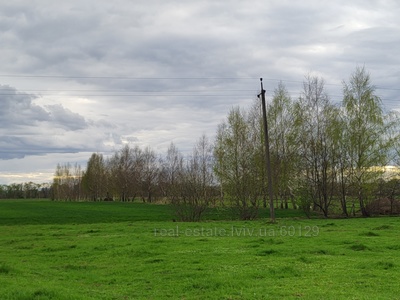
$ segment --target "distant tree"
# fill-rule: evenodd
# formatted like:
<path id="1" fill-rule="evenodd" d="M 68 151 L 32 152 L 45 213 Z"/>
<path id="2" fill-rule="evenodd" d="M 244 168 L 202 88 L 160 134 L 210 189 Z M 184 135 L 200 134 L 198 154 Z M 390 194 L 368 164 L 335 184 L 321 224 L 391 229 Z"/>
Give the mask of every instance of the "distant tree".
<path id="1" fill-rule="evenodd" d="M 7 185 L 3 184 L 1 184 L 0 187 L 0 197 L 1 199 L 5 199 L 7 196 Z"/>
<path id="2" fill-rule="evenodd" d="M 203 135 L 194 147 L 192 155 L 186 159 L 186 161 L 182 166 L 178 173 L 176 173 L 177 177 L 174 186 L 173 196 L 171 201 L 178 219 L 182 221 L 199 221 L 204 213 L 218 193 L 218 190 L 214 189 L 213 160 L 213 148 L 207 137 Z M 171 158 L 177 163 L 176 159 L 180 157 L 175 153 Z M 180 166 L 178 164 L 174 166 Z"/>
<path id="3" fill-rule="evenodd" d="M 70 167 L 71 169 L 70 163 L 62 165 L 61 164 L 57 164 L 57 165 L 53 180 L 53 200 L 71 200 L 70 194 L 71 186 L 71 172 Z"/>
<path id="4" fill-rule="evenodd" d="M 75 201 L 81 199 L 82 192 L 81 188 L 82 172 L 80 166 L 76 163 L 73 168 L 69 162 L 64 164 L 57 164 L 56 170 L 53 178 L 53 182 L 51 187 L 52 193 L 52 200 L 60 200 Z"/>
<path id="5" fill-rule="evenodd" d="M 147 199 L 147 202 L 152 202 L 155 195 L 155 192 L 160 169 L 159 162 L 156 155 L 155 151 L 150 148 L 151 147 L 146 147 L 141 156 L 141 161 L 140 170 L 137 170 L 137 172 L 140 172 L 140 178 L 142 189 L 141 188 L 142 194 L 142 200 Z"/>
<path id="6" fill-rule="evenodd" d="M 61 164 L 57 164 L 53 179 L 52 190 L 53 191 L 52 200 L 61 200 L 65 195 L 63 185 L 64 185 L 63 178 L 63 170 L 61 166 Z"/>
<path id="7" fill-rule="evenodd" d="M 107 181 L 106 166 L 105 161 L 102 154 L 97 153 L 93 153 L 90 158 L 87 164 L 86 170 L 84 173 L 82 180 L 83 189 L 92 201 L 96 201 L 101 200 L 109 196 L 107 195 L 108 191 Z"/>
<path id="8" fill-rule="evenodd" d="M 72 197 L 75 200 L 81 200 L 83 196 L 83 192 L 82 179 L 84 173 L 82 170 L 81 166 L 77 163 L 75 163 L 73 168 L 72 177 L 73 186 Z"/>
<path id="9" fill-rule="evenodd" d="M 167 151 L 166 157 L 162 161 L 162 170 L 160 174 L 161 187 L 165 196 L 172 202 L 179 197 L 179 188 L 181 176 L 183 172 L 184 166 L 184 157 L 175 145 L 174 143 L 171 143 Z"/>
<path id="10" fill-rule="evenodd" d="M 7 197 L 5 198 L 14 199 L 20 199 L 24 197 L 23 184 L 24 183 L 12 183 L 6 186 L 8 191 L 6 193 Z"/>
<path id="11" fill-rule="evenodd" d="M 139 195 L 141 188 L 141 176 L 143 168 L 143 151 L 136 145 L 133 149 L 128 145 L 126 145 L 113 155 L 109 161 L 109 169 L 113 191 L 118 196 L 121 201 L 130 201 L 135 199 Z"/>
<path id="12" fill-rule="evenodd" d="M 44 182 L 39 185 L 39 198 L 51 198 L 51 192 L 52 186 L 50 182 Z"/>
<path id="13" fill-rule="evenodd" d="M 37 198 L 39 197 L 39 192 L 40 184 L 35 183 L 30 181 L 31 182 L 27 182 L 23 183 L 23 186 L 24 198 L 28 199 Z"/>

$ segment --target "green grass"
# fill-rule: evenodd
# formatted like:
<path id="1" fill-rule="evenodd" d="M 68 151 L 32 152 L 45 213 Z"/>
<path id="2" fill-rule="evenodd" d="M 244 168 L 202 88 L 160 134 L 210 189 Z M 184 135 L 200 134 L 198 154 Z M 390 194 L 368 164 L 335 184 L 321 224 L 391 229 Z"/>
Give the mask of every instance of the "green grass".
<path id="1" fill-rule="evenodd" d="M 400 219 L 395 217 L 362 219 L 323 219 L 279 218 L 276 224 L 270 224 L 267 219 L 253 221 L 221 220 L 221 215 L 214 211 L 208 215 L 208 221 L 200 223 L 173 222 L 168 206 L 133 203 L 79 203 L 36 201 L 0 201 L 0 299 L 396 299 L 400 291 L 396 279 L 400 271 L 399 241 Z M 218 211 L 223 215 L 229 213 Z"/>
<path id="2" fill-rule="evenodd" d="M 114 202 L 55 202 L 47 200 L 0 200 L 0 225 L 59 224 L 77 224 L 100 223 L 109 223 L 133 221 L 172 221 L 174 217 L 171 207 L 167 205 L 151 205 L 139 202 L 134 203 Z M 224 220 L 232 220 L 237 219 L 229 208 L 223 208 L 210 208 L 204 215 L 204 219 L 209 221 Z M 300 210 L 276 210 L 276 217 L 304 217 L 304 213 Z M 261 208 L 259 216 L 269 216 L 269 210 Z"/>
<path id="3" fill-rule="evenodd" d="M 143 203 L 99 202 L 55 202 L 47 200 L 0 200 L 0 225 L 14 225 L 18 224 L 22 225 L 35 224 L 71 224 L 106 223 L 130 221 L 141 221 L 145 220 L 162 221 L 172 220 L 170 208 L 164 205 L 150 205 Z"/>

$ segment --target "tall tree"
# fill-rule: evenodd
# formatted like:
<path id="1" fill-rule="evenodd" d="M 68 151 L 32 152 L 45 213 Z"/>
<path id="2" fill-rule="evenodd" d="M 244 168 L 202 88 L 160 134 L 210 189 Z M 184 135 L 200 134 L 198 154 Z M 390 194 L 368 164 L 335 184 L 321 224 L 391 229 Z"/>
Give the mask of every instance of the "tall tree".
<path id="1" fill-rule="evenodd" d="M 228 115 L 227 121 L 221 124 L 218 128 L 214 151 L 216 161 L 215 172 L 224 191 L 224 193 L 236 209 L 240 218 L 245 219 L 253 219 L 258 215 L 259 201 L 263 191 L 263 178 L 260 169 L 260 161 L 257 152 L 261 148 L 254 144 L 254 133 L 252 133 L 249 125 L 253 120 L 249 114 L 239 108 L 233 108 Z M 260 136 L 259 130 L 257 135 Z"/>
<path id="2" fill-rule="evenodd" d="M 336 179 L 335 168 L 336 161 L 332 151 L 334 142 L 329 128 L 333 125 L 334 108 L 330 102 L 329 97 L 325 91 L 323 79 L 317 77 L 307 76 L 303 84 L 303 91 L 301 97 L 295 106 L 298 142 L 300 146 L 300 154 L 303 159 L 300 162 L 299 169 L 304 170 L 305 179 L 303 182 L 303 190 L 308 191 L 308 195 L 314 206 L 322 211 L 324 216 L 328 216 L 328 211 L 334 197 L 334 188 Z M 303 203 L 303 208 L 307 209 L 308 203 Z"/>
<path id="3" fill-rule="evenodd" d="M 347 125 L 343 114 L 343 110 L 339 107 L 334 107 L 332 115 L 331 125 L 328 129 L 329 134 L 332 138 L 331 151 L 332 151 L 333 159 L 337 163 L 332 166 L 332 170 L 337 177 L 336 193 L 340 200 L 340 204 L 343 215 L 347 217 L 349 215 L 347 205 L 347 198 L 350 182 L 350 168 L 349 161 L 350 163 L 348 152 L 349 154 L 349 142 L 347 129 Z"/>
<path id="4" fill-rule="evenodd" d="M 347 127 L 348 149 L 348 154 L 351 182 L 355 189 L 356 196 L 359 203 L 361 212 L 364 217 L 370 215 L 366 207 L 370 193 L 367 191 L 380 175 L 379 172 L 373 172 L 372 168 L 386 165 L 388 156 L 389 145 L 388 140 L 388 129 L 385 123 L 385 118 L 381 100 L 375 93 L 375 89 L 371 82 L 369 73 L 362 67 L 357 67 L 350 77 L 348 83 L 343 82 L 343 91 L 344 95 L 343 102 L 344 116 L 346 120 Z"/>
<path id="5" fill-rule="evenodd" d="M 288 208 L 288 202 L 291 201 L 294 208 L 296 207 L 293 191 L 296 172 L 294 162 L 296 161 L 297 145 L 294 141 L 295 136 L 294 131 L 293 103 L 287 90 L 284 84 L 281 81 L 278 86 L 274 91 L 272 102 L 268 108 L 268 116 L 271 158 L 272 164 L 274 182 L 274 194 L 281 199 L 281 208 Z"/>

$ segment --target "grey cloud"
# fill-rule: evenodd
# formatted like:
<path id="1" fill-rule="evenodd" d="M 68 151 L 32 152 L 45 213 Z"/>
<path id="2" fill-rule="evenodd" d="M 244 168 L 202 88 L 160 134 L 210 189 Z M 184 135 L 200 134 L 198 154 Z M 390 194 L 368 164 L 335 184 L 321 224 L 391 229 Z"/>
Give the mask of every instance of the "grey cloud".
<path id="1" fill-rule="evenodd" d="M 40 139 L 47 144 L 40 143 L 39 141 L 35 141 L 31 136 L 19 137 L 21 136 L 0 136 L 0 159 L 19 159 L 23 158 L 28 155 L 32 156 L 43 155 L 50 153 L 77 153 L 83 150 L 80 148 L 69 147 L 66 145 L 59 147 L 51 145 L 51 141 Z"/>
<path id="2" fill-rule="evenodd" d="M 53 105 L 47 105 L 46 108 L 48 111 L 50 116 L 51 122 L 67 130 L 76 130 L 83 129 L 89 127 L 84 117 L 65 108 L 59 104 Z"/>
<path id="3" fill-rule="evenodd" d="M 76 130 L 85 128 L 88 126 L 84 117 L 65 108 L 61 104 L 49 105 L 42 107 L 34 103 L 34 99 L 37 99 L 37 96 L 25 93 L 18 92 L 15 88 L 0 85 L 0 122 L 3 130 L 7 128 L 12 131 L 15 127 L 36 126 L 42 122 L 48 122 L 52 124 L 52 126 L 58 126 L 68 130 Z"/>
<path id="4" fill-rule="evenodd" d="M 326 79 L 327 87 L 335 101 L 341 101 L 341 80 L 346 80 L 356 65 L 365 65 L 371 73 L 374 85 L 387 87 L 393 90 L 378 90 L 390 108 L 399 107 L 396 88 L 399 84 L 399 5 L 393 1 L 291 1 L 231 0 L 228 5 L 225 1 L 128 1 L 120 0 L 108 2 L 94 1 L 11 1 L 0 4 L 0 32 L 2 39 L 0 56 L 3 74 L 51 75 L 45 78 L 37 77 L 23 79 L 0 77 L 3 82 L 22 90 L 30 88 L 44 90 L 65 90 L 62 96 L 49 94 L 47 102 L 40 101 L 36 96 L 14 90 L 12 95 L 2 95 L 0 103 L 0 132 L 12 131 L 11 138 L 2 138 L 1 143 L 17 150 L 30 144 L 34 150 L 39 140 L 43 147 L 36 152 L 57 151 L 107 151 L 126 142 L 136 142 L 162 148 L 172 140 L 184 143 L 180 148 L 192 148 L 189 144 L 200 133 L 214 134 L 216 127 L 232 106 L 251 104 L 259 90 L 259 77 L 263 77 L 268 98 L 280 79 L 286 84 L 292 96 L 297 97 L 305 74 L 314 71 Z M 75 96 L 81 90 L 92 90 L 85 95 Z"/>
<path id="5" fill-rule="evenodd" d="M 46 110 L 39 106 L 34 104 L 32 100 L 36 98 L 36 96 L 18 92 L 16 89 L 9 86 L 0 85 L 0 123 L 2 128 L 13 128 L 28 125 L 28 126 L 33 125 L 41 121 L 48 121 L 50 118 L 49 114 Z"/>
<path id="6" fill-rule="evenodd" d="M 47 153 L 75 153 L 86 149 L 95 144 L 102 145 L 101 141 L 93 141 L 91 145 L 85 146 L 85 140 L 90 140 L 90 138 L 75 136 L 70 135 L 74 132 L 88 129 L 91 123 L 87 121 L 83 116 L 68 109 L 59 104 L 41 106 L 34 103 L 39 99 L 34 95 L 20 92 L 13 87 L 1 85 L 0 90 L 0 159 L 5 159 L 22 158 L 28 155 L 43 155 Z M 65 137 L 66 141 L 60 141 L 58 137 Z M 81 142 L 76 143 L 74 139 L 81 140 Z M 96 138 L 102 138 L 100 135 Z"/>

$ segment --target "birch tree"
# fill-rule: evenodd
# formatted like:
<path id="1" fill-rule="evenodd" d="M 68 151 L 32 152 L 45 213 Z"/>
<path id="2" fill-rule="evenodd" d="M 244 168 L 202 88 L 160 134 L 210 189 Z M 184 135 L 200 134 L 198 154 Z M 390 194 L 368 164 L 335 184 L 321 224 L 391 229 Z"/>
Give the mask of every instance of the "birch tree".
<path id="1" fill-rule="evenodd" d="M 336 177 L 335 170 L 335 156 L 332 151 L 334 148 L 334 141 L 329 129 L 333 125 L 333 118 L 335 111 L 333 107 L 330 103 L 329 97 L 325 91 L 324 80 L 317 77 L 307 76 L 303 84 L 303 91 L 301 96 L 295 107 L 296 118 L 297 134 L 301 160 L 299 160 L 298 168 L 303 172 L 302 188 L 303 192 L 307 192 L 302 199 L 307 199 L 306 194 L 311 201 L 313 206 L 323 212 L 324 216 L 328 216 L 330 206 L 334 197 L 334 189 Z M 308 203 L 303 203 L 303 208 L 307 209 Z"/>
<path id="2" fill-rule="evenodd" d="M 216 161 L 215 172 L 223 189 L 225 197 L 230 201 L 238 216 L 242 219 L 254 219 L 258 214 L 258 210 L 260 203 L 260 198 L 263 193 L 263 178 L 260 167 L 260 161 L 256 155 L 259 148 L 254 143 L 256 139 L 250 128 L 251 121 L 253 120 L 249 114 L 239 108 L 233 108 L 230 112 L 226 121 L 219 125 L 216 138 L 214 153 Z M 260 130 L 256 133 L 260 137 Z"/>
<path id="3" fill-rule="evenodd" d="M 293 191 L 296 177 L 295 161 L 298 159 L 297 155 L 297 143 L 295 142 L 294 125 L 293 102 L 284 84 L 281 81 L 278 86 L 274 91 L 272 102 L 268 108 L 268 116 L 271 158 L 272 164 L 274 182 L 274 194 L 281 199 L 281 208 L 288 208 L 289 199 L 292 203 L 292 207 L 296 208 Z"/>
<path id="4" fill-rule="evenodd" d="M 348 150 L 348 161 L 351 183 L 354 188 L 356 198 L 357 197 L 362 215 L 366 217 L 370 215 L 366 207 L 371 195 L 370 190 L 371 186 L 381 174 L 373 171 L 374 167 L 385 166 L 387 162 L 389 146 L 387 137 L 388 129 L 385 123 L 385 118 L 381 100 L 375 93 L 375 89 L 371 82 L 369 73 L 362 67 L 357 67 L 350 77 L 348 82 L 343 82 L 343 90 L 344 96 L 343 101 L 344 115 L 347 126 Z"/>

